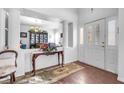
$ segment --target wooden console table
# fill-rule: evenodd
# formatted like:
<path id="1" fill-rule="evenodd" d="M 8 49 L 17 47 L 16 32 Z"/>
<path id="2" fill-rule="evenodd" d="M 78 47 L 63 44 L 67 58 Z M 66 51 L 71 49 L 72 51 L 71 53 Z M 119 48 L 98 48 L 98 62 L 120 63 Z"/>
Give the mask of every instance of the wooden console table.
<path id="1" fill-rule="evenodd" d="M 36 69 L 35 65 L 36 61 L 35 61 L 37 57 L 41 56 L 39 55 L 44 55 L 48 56 L 51 55 L 58 54 L 58 65 L 61 65 L 63 68 L 64 64 L 64 55 L 63 51 L 57 51 L 53 52 L 46 52 L 48 53 L 44 52 L 33 52 L 32 55 L 32 64 L 33 70 L 32 71 L 33 75 L 35 75 Z M 60 64 L 60 56 L 61 54 L 62 61 Z"/>

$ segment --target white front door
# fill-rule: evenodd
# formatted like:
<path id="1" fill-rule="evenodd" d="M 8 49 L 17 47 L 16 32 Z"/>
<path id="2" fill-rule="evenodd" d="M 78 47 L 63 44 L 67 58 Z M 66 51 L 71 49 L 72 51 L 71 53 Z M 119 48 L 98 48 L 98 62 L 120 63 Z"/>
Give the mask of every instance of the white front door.
<path id="1" fill-rule="evenodd" d="M 117 71 L 117 21 L 116 17 L 110 17 L 108 18 L 103 19 L 93 22 L 89 23 L 84 25 L 84 29 L 85 35 L 84 34 L 85 40 L 85 62 L 88 64 L 95 66 L 99 68 L 104 69 L 111 72 L 116 73 Z"/>
<path id="2" fill-rule="evenodd" d="M 103 18 L 102 20 L 96 21 L 91 23 L 85 24 L 84 28 L 86 33 L 84 34 L 86 34 L 85 39 L 86 40 L 85 43 L 85 59 L 86 63 L 87 63 L 100 68 L 103 69 L 104 69 L 105 53 L 105 38 L 104 40 L 105 36 L 104 37 L 105 29 L 105 21 Z"/>

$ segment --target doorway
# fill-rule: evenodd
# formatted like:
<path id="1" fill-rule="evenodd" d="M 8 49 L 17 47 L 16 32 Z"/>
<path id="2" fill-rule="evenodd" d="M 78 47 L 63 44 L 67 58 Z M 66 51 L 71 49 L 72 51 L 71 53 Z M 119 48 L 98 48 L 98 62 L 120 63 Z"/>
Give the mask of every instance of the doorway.
<path id="1" fill-rule="evenodd" d="M 84 26 L 85 36 L 84 35 L 85 41 L 85 62 L 88 64 L 99 68 L 102 69 L 115 73 L 117 73 L 117 40 L 118 36 L 117 31 L 117 17 L 107 17 L 109 18 L 105 18 L 91 22 L 85 24 Z"/>

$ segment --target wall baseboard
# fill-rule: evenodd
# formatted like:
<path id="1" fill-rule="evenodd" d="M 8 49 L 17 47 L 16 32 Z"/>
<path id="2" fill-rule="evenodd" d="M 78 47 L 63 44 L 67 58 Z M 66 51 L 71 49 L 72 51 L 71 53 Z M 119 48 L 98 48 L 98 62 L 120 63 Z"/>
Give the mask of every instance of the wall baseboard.
<path id="1" fill-rule="evenodd" d="M 118 76 L 117 80 L 123 82 L 124 82 L 124 77 Z"/>

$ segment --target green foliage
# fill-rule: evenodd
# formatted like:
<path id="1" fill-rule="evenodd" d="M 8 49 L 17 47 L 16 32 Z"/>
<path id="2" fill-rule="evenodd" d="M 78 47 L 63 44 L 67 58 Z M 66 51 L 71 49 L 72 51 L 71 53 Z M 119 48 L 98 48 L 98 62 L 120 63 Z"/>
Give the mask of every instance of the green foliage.
<path id="1" fill-rule="evenodd" d="M 57 48 L 56 47 L 50 48 L 49 47 L 45 49 L 42 51 L 48 52 L 57 51 Z"/>

